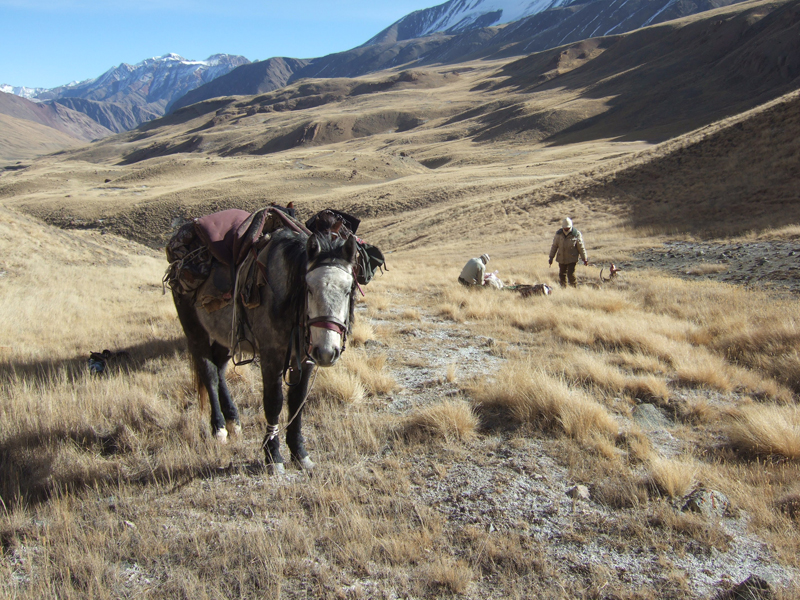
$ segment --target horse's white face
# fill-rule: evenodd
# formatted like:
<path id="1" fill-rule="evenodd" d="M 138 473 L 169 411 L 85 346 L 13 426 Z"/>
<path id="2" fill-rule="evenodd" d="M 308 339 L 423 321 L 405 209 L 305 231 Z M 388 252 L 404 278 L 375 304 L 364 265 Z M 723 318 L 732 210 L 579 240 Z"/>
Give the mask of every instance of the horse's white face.
<path id="1" fill-rule="evenodd" d="M 319 366 L 331 366 L 337 361 L 342 351 L 344 328 L 349 320 L 350 296 L 354 281 L 352 274 L 337 266 L 327 265 L 313 269 L 307 273 L 306 278 L 308 293 L 308 318 L 310 323 L 319 318 L 321 321 L 310 326 L 310 343 L 309 354 Z"/>

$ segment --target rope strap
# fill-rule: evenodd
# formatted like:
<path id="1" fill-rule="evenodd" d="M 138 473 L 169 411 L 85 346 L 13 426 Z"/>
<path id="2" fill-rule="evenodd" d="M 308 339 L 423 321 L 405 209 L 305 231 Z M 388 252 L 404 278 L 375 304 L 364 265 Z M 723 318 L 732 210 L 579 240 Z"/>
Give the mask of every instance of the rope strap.
<path id="1" fill-rule="evenodd" d="M 307 390 L 304 398 L 293 415 L 288 420 L 288 421 L 284 427 L 277 425 L 266 424 L 266 434 L 262 445 L 262 449 L 267 450 L 267 444 L 274 439 L 278 437 L 281 432 L 286 430 L 294 421 L 298 417 L 306 403 L 312 390 L 313 390 L 318 370 L 315 364 L 313 374 L 313 378 Z"/>
<path id="2" fill-rule="evenodd" d="M 266 430 L 266 434 L 264 444 L 265 448 L 268 442 L 278 437 L 279 431 L 280 430 L 279 425 L 272 425 L 268 424 Z"/>

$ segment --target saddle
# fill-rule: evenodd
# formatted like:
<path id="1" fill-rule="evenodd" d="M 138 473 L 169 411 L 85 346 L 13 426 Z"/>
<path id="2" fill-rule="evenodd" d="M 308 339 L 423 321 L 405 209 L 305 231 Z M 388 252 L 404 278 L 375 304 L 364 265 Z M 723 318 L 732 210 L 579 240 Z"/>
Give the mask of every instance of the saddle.
<path id="1" fill-rule="evenodd" d="M 229 209 L 199 218 L 183 226 L 166 245 L 166 252 L 170 265 L 163 279 L 164 288 L 168 287 L 175 293 L 194 297 L 197 303 L 211 312 L 230 304 L 239 269 L 252 280 L 256 261 L 247 261 L 252 249 L 261 249 L 269 240 L 269 234 L 279 228 L 286 226 L 296 231 L 309 232 L 304 226 L 289 214 L 290 209 L 271 205 L 252 214 L 240 209 Z M 211 274 L 214 260 L 230 268 L 214 270 L 213 293 L 196 299 L 197 291 Z M 255 285 L 248 285 L 251 304 L 256 295 Z"/>

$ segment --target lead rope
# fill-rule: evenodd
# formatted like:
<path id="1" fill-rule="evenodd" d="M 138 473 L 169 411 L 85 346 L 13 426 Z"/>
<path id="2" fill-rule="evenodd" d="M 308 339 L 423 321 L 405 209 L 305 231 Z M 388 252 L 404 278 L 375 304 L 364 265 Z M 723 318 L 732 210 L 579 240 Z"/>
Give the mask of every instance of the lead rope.
<path id="1" fill-rule="evenodd" d="M 262 445 L 262 449 L 266 451 L 268 442 L 269 442 L 276 438 L 291 425 L 300 413 L 307 401 L 314 386 L 318 371 L 316 363 L 314 366 L 313 379 L 308 389 L 302 402 L 294 414 L 283 427 L 276 425 L 267 424 L 265 440 Z"/>

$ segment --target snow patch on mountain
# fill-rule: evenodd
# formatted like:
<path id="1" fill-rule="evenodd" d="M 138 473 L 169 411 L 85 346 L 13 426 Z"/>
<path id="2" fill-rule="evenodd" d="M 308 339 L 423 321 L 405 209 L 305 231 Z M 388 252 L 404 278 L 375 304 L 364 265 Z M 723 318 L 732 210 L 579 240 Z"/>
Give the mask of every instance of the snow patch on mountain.
<path id="1" fill-rule="evenodd" d="M 451 0 L 431 8 L 416 11 L 405 16 L 365 43 L 364 46 L 389 41 L 397 41 L 422 37 L 438 33 L 456 34 L 475 29 L 505 24 L 538 14 L 550 9 L 570 4 L 574 0 Z"/>
<path id="2" fill-rule="evenodd" d="M 30 88 L 22 86 L 13 86 L 6 84 L 0 84 L 0 92 L 15 95 L 29 100 L 36 101 L 36 96 L 46 88 Z"/>
<path id="3" fill-rule="evenodd" d="M 537 14 L 551 8 L 567 4 L 572 0 L 452 0 L 439 7 L 445 9 L 442 13 L 433 17 L 427 28 L 423 30 L 422 35 L 427 35 L 438 32 L 445 32 L 453 33 L 467 30 L 479 22 L 481 27 L 504 24 Z M 482 18 L 491 15 L 491 23 Z"/>

